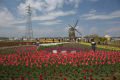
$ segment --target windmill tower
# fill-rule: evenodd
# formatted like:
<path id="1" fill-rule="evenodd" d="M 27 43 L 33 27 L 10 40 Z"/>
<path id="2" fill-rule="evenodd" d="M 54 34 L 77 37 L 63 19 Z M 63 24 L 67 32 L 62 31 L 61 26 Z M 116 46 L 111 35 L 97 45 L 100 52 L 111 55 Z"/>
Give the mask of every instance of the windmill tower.
<path id="1" fill-rule="evenodd" d="M 82 37 L 81 31 L 80 33 L 76 28 L 77 24 L 78 24 L 78 20 L 77 20 L 74 26 L 71 26 L 69 23 L 69 28 L 70 26 L 69 31 L 69 37 L 70 41 L 74 42 L 76 39 L 75 31 L 79 33 L 81 36 Z"/>
<path id="2" fill-rule="evenodd" d="M 31 15 L 32 13 L 30 5 L 28 5 L 27 8 L 27 17 L 26 30 L 26 39 L 28 40 L 32 40 L 33 38 L 33 33 L 32 26 Z"/>

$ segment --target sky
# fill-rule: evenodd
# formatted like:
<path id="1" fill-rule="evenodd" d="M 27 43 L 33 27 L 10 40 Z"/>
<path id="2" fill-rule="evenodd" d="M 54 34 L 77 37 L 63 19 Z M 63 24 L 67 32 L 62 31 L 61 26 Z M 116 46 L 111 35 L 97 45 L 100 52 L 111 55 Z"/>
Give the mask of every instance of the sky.
<path id="1" fill-rule="evenodd" d="M 27 6 L 30 4 L 32 12 L 32 16 L 31 17 L 33 33 L 34 37 L 68 37 L 68 32 L 69 28 L 68 24 L 74 26 L 74 25 L 77 19 L 79 21 L 77 26 L 76 27 L 77 30 L 82 33 L 83 36 L 94 34 L 98 34 L 100 36 L 109 35 L 115 37 L 120 37 L 120 0 L 0 0 L 0 37 L 21 37 L 25 36 L 27 19 Z M 80 36 L 76 31 L 76 36 L 80 37 L 78 36 Z"/>

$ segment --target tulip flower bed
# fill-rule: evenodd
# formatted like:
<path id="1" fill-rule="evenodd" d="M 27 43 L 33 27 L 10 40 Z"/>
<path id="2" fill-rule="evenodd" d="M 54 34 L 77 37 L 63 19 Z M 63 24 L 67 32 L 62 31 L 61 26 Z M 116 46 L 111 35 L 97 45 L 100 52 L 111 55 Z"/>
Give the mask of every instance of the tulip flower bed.
<path id="1" fill-rule="evenodd" d="M 101 48 L 111 50 L 116 51 L 114 50 L 120 51 L 120 47 L 113 47 L 109 46 L 97 45 L 98 48 Z M 79 44 L 91 46 L 91 44 L 89 43 L 81 43 Z"/>
<path id="2" fill-rule="evenodd" d="M 1 54 L 6 55 L 8 55 L 11 54 L 9 55 L 14 54 L 18 54 L 23 53 L 27 51 L 31 52 L 32 50 L 32 52 L 36 50 L 36 47 L 30 46 L 27 47 L 23 46 L 21 47 L 15 47 L 9 48 L 11 47 L 6 47 L 0 48 L 0 55 L 3 55 Z"/>
<path id="3" fill-rule="evenodd" d="M 32 45 L 32 42 L 0 42 L 0 47 L 9 46 L 14 46 L 25 45 L 29 44 Z"/>
<path id="4" fill-rule="evenodd" d="M 59 46 L 61 47 L 56 47 L 46 48 L 46 51 L 51 52 L 53 51 L 51 50 L 57 50 L 58 52 L 65 51 L 69 52 L 74 51 L 78 52 L 83 51 L 89 51 L 90 49 L 91 48 L 86 48 L 76 47 L 72 47 L 68 46 L 70 47 L 66 46 Z"/>
<path id="5" fill-rule="evenodd" d="M 17 48 L 5 49 L 6 52 L 2 53 L 3 50 L 0 50 L 0 79 L 3 80 L 120 80 L 120 52 L 118 51 L 108 51 L 98 50 L 94 53 L 91 49 L 84 49 L 72 47 L 63 47 L 63 49 L 58 47 L 54 47 L 53 49 L 59 49 L 59 52 L 55 54 L 50 51 L 51 48 L 48 48 L 44 50 L 37 51 L 36 48 L 37 47 L 19 47 L 21 48 Z M 60 50 L 69 50 L 65 53 L 61 53 Z M 72 50 L 76 50 L 76 52 L 71 53 Z"/>

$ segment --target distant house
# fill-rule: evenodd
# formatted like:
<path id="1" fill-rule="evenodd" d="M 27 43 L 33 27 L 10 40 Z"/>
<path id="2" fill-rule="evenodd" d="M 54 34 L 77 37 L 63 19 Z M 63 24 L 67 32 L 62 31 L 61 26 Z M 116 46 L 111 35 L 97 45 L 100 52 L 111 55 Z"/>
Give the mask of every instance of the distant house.
<path id="1" fill-rule="evenodd" d="M 85 42 L 91 42 L 91 39 L 93 39 L 93 36 L 89 35 L 88 35 L 84 37 Z"/>
<path id="2" fill-rule="evenodd" d="M 111 40 L 111 36 L 107 35 L 103 36 L 106 38 L 107 38 L 108 42 L 109 41 Z"/>
<path id="3" fill-rule="evenodd" d="M 0 37 L 0 41 L 10 40 L 8 39 L 10 38 L 4 37 Z"/>
<path id="4" fill-rule="evenodd" d="M 111 40 L 118 41 L 120 41 L 120 37 L 112 37 Z"/>
<path id="5" fill-rule="evenodd" d="M 19 39 L 15 37 L 11 37 L 11 38 L 8 39 L 10 40 L 17 40 Z"/>
<path id="6" fill-rule="evenodd" d="M 106 38 L 107 38 L 108 41 L 120 41 L 120 37 L 112 37 L 108 35 L 103 36 Z"/>

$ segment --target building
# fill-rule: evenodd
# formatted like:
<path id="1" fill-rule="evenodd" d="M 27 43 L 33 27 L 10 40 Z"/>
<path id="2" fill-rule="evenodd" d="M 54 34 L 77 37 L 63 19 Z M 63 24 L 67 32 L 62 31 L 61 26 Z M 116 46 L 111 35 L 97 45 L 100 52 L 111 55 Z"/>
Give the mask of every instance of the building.
<path id="1" fill-rule="evenodd" d="M 0 37 L 0 41 L 10 40 L 8 39 L 10 38 L 4 37 Z"/>
<path id="2" fill-rule="evenodd" d="M 109 41 L 111 40 L 111 36 L 107 35 L 103 36 L 106 38 L 107 38 L 108 42 Z"/>

